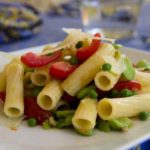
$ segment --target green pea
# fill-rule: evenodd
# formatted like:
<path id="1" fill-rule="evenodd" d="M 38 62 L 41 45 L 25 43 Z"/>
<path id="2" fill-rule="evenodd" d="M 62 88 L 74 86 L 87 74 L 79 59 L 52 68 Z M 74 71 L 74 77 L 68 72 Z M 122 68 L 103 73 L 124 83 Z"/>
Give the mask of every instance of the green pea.
<path id="1" fill-rule="evenodd" d="M 98 96 L 97 92 L 93 89 L 89 92 L 88 96 L 92 98 L 96 99 Z"/>
<path id="2" fill-rule="evenodd" d="M 119 97 L 119 92 L 116 90 L 112 90 L 109 94 L 110 97 L 113 98 Z"/>
<path id="3" fill-rule="evenodd" d="M 47 129 L 46 130 L 51 128 L 51 126 L 49 122 L 49 120 L 45 120 L 42 124 L 43 129 Z"/>
<path id="4" fill-rule="evenodd" d="M 78 49 L 81 48 L 83 46 L 83 42 L 81 41 L 80 41 L 74 46 Z"/>
<path id="5" fill-rule="evenodd" d="M 149 116 L 149 113 L 147 112 L 143 112 L 139 113 L 139 119 L 143 121 L 147 120 Z"/>
<path id="6" fill-rule="evenodd" d="M 29 118 L 28 121 L 28 126 L 33 127 L 37 125 L 37 121 L 36 118 Z"/>
<path id="7" fill-rule="evenodd" d="M 122 97 L 126 97 L 133 96 L 132 91 L 131 91 L 127 89 L 122 89 L 120 93 L 121 98 Z"/>
<path id="8" fill-rule="evenodd" d="M 41 87 L 37 87 L 33 89 L 32 94 L 34 96 L 38 96 L 38 95 L 42 89 Z"/>
<path id="9" fill-rule="evenodd" d="M 110 71 L 112 66 L 110 65 L 112 64 L 107 63 L 103 64 L 102 69 L 102 70 L 106 71 Z"/>
<path id="10" fill-rule="evenodd" d="M 74 65 L 79 63 L 77 58 L 74 56 L 72 56 L 70 60 L 70 62 L 73 66 Z"/>

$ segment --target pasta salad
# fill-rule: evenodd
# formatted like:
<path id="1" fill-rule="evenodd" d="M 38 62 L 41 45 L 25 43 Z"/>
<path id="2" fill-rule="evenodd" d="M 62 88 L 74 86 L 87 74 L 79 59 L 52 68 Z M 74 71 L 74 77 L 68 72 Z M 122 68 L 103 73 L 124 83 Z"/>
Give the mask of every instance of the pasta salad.
<path id="1" fill-rule="evenodd" d="M 40 125 L 45 129 L 58 128 L 73 128 L 78 133 L 82 135 L 88 136 L 92 135 L 95 128 L 105 132 L 114 131 L 124 131 L 133 126 L 133 117 L 139 118 L 141 120 L 148 120 L 150 109 L 150 63 L 146 60 L 140 60 L 137 64 L 133 64 L 127 56 L 121 53 L 122 45 L 115 44 L 114 40 L 101 37 L 99 33 L 93 35 L 83 32 L 79 29 L 64 29 L 68 34 L 64 41 L 55 46 L 47 46 L 39 53 L 28 52 L 20 56 L 12 58 L 10 62 L 6 64 L 2 71 L 0 73 L 0 116 L 2 124 L 15 129 L 23 120 L 27 121 L 28 126 L 33 127 Z"/>

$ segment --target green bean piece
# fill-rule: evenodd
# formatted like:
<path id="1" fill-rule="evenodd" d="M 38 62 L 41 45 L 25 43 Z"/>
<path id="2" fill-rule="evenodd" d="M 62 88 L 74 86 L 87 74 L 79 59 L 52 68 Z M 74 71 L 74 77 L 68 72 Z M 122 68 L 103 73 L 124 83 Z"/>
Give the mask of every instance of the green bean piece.
<path id="1" fill-rule="evenodd" d="M 81 48 L 83 46 L 83 42 L 81 41 L 80 41 L 74 46 L 78 49 Z"/>
<path id="2" fill-rule="evenodd" d="M 149 116 L 149 113 L 147 112 L 140 112 L 139 115 L 139 119 L 143 121 L 147 120 Z"/>
<path id="3" fill-rule="evenodd" d="M 43 129 L 45 129 L 46 130 L 51 128 L 51 126 L 49 120 L 45 120 L 42 124 Z"/>
<path id="4" fill-rule="evenodd" d="M 117 90 L 114 90 L 110 91 L 109 95 L 111 98 L 115 98 L 120 96 L 119 92 Z"/>
<path id="5" fill-rule="evenodd" d="M 103 120 L 98 120 L 97 123 L 96 128 L 101 131 L 107 132 L 111 131 L 111 129 L 109 123 Z"/>
<path id="6" fill-rule="evenodd" d="M 127 89 L 122 89 L 120 93 L 120 96 L 123 97 L 128 97 L 133 96 L 133 95 L 132 91 L 131 91 Z"/>
<path id="7" fill-rule="evenodd" d="M 88 96 L 94 99 L 97 99 L 98 95 L 96 91 L 93 89 L 89 92 Z"/>
<path id="8" fill-rule="evenodd" d="M 88 95 L 91 90 L 95 88 L 95 86 L 91 85 L 92 86 L 88 86 L 82 89 L 77 93 L 77 97 L 78 99 L 82 99 Z"/>
<path id="9" fill-rule="evenodd" d="M 122 118 L 116 119 L 113 119 L 108 121 L 109 124 L 111 129 L 114 130 L 122 130 L 128 128 L 130 128 L 132 126 L 132 122 L 131 119 L 130 119 L 126 117 Z"/>
<path id="10" fill-rule="evenodd" d="M 75 128 L 75 131 L 81 135 L 84 136 L 92 136 L 93 134 L 94 129 L 93 131 L 93 129 L 89 130 L 80 130 Z"/>
<path id="11" fill-rule="evenodd" d="M 78 59 L 76 58 L 78 57 L 72 56 L 71 55 L 70 63 L 73 65 L 75 65 L 79 63 Z"/>
<path id="12" fill-rule="evenodd" d="M 37 121 L 36 118 L 29 118 L 28 121 L 28 126 L 33 127 L 35 127 L 37 125 Z"/>
<path id="13" fill-rule="evenodd" d="M 106 71 L 110 71 L 112 67 L 111 64 L 107 63 L 106 63 L 102 65 L 102 70 Z"/>
<path id="14" fill-rule="evenodd" d="M 136 66 L 139 68 L 150 67 L 150 62 L 144 59 L 142 60 L 140 60 L 137 64 Z"/>
<path id="15" fill-rule="evenodd" d="M 66 117 L 70 115 L 74 115 L 75 111 L 76 110 L 60 110 L 55 112 L 56 114 L 56 116 L 57 118 Z"/>
<path id="16" fill-rule="evenodd" d="M 32 92 L 32 95 L 36 97 L 37 97 L 40 92 L 42 89 L 41 87 L 35 87 Z"/>

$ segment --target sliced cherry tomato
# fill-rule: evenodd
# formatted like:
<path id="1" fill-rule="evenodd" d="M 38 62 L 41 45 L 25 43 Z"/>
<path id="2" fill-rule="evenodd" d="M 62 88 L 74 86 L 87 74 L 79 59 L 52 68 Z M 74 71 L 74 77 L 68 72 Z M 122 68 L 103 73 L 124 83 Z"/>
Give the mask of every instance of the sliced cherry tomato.
<path id="1" fill-rule="evenodd" d="M 5 100 L 6 93 L 4 92 L 0 92 L 0 98 L 2 101 L 6 101 Z"/>
<path id="2" fill-rule="evenodd" d="M 141 84 L 135 81 L 121 81 L 117 83 L 114 88 L 115 89 L 119 91 L 121 91 L 123 89 L 127 89 L 132 91 L 136 91 L 141 90 Z"/>
<path id="3" fill-rule="evenodd" d="M 33 67 L 39 67 L 49 64 L 49 63 L 54 61 L 61 57 L 62 52 L 61 51 L 57 51 L 55 52 L 51 55 L 43 55 L 39 56 L 31 52 L 26 53 L 26 54 L 21 57 L 21 61 L 27 66 L 32 68 Z"/>
<path id="4" fill-rule="evenodd" d="M 60 61 L 58 62 L 57 62 L 51 65 L 50 69 L 49 70 L 50 75 L 51 75 L 55 78 L 60 79 L 58 80 L 63 80 L 64 79 L 68 76 L 76 69 L 77 65 L 72 65 L 67 62 Z"/>
<path id="5" fill-rule="evenodd" d="M 76 57 L 77 57 L 80 62 L 81 60 L 81 62 L 86 60 L 88 58 L 94 53 L 98 50 L 100 44 L 100 40 L 94 39 L 93 40 L 90 46 L 86 47 L 82 47 L 77 50 Z M 98 37 L 100 37 L 100 35 L 101 34 L 97 33 L 93 36 Z"/>
<path id="6" fill-rule="evenodd" d="M 33 117 L 37 119 L 38 124 L 41 124 L 51 116 L 50 112 L 48 111 L 46 111 L 40 108 L 37 103 L 36 97 L 25 97 L 25 101 L 24 99 L 25 105 L 25 113 L 26 119 L 30 119 L 29 118 Z"/>

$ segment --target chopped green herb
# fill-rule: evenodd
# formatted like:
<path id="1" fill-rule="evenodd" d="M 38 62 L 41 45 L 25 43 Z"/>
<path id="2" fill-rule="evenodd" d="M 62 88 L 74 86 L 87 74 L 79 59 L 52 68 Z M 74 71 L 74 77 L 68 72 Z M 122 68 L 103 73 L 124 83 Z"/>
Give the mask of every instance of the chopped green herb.
<path id="1" fill-rule="evenodd" d="M 139 119 L 143 121 L 147 120 L 149 116 L 149 113 L 147 112 L 143 112 L 139 113 Z"/>
<path id="2" fill-rule="evenodd" d="M 81 41 L 80 41 L 74 46 L 78 49 L 81 48 L 83 46 L 83 42 Z"/>
<path id="3" fill-rule="evenodd" d="M 107 63 L 103 64 L 102 69 L 102 70 L 106 71 L 110 71 L 112 66 L 110 65 L 112 64 Z"/>
<path id="4" fill-rule="evenodd" d="M 29 118 L 28 121 L 28 126 L 33 127 L 37 125 L 37 121 L 36 118 Z"/>

